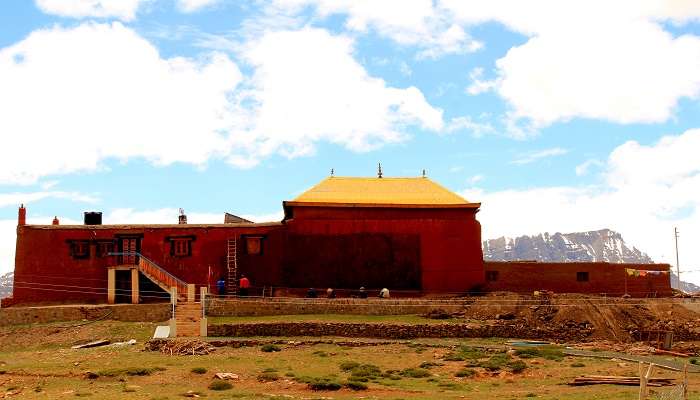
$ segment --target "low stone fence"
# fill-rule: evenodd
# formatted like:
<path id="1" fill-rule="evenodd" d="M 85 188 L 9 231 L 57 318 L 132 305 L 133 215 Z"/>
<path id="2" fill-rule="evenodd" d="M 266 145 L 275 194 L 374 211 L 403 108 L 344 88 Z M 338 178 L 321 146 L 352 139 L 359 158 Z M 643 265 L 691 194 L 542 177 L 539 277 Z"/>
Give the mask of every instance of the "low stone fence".
<path id="1" fill-rule="evenodd" d="M 71 305 L 36 307 L 13 307 L 0 309 L 0 326 L 25 324 L 58 322 L 63 321 L 75 321 L 103 319 L 134 322 L 159 322 L 168 320 L 171 315 L 171 304 L 141 304 L 137 305 L 127 304 L 119 305 Z"/>
<path id="2" fill-rule="evenodd" d="M 276 298 L 249 298 L 229 299 L 223 300 L 214 298 L 207 301 L 207 316 L 254 316 L 277 315 L 322 314 L 371 315 L 394 315 L 423 314 L 438 310 L 450 313 L 462 311 L 475 300 L 465 299 L 444 300 L 410 299 L 368 299 L 348 298 L 334 299 Z"/>
<path id="3" fill-rule="evenodd" d="M 212 337 L 239 337 L 280 336 L 284 337 L 301 336 L 319 337 L 324 336 L 354 337 L 390 339 L 436 338 L 481 338 L 488 337 L 534 339 L 555 339 L 561 341 L 584 341 L 593 333 L 593 328 L 579 328 L 566 331 L 544 328 L 535 328 L 521 324 L 462 324 L 456 323 L 414 324 L 357 323 L 291 322 L 285 323 L 264 323 L 212 324 L 208 325 L 208 335 Z"/>

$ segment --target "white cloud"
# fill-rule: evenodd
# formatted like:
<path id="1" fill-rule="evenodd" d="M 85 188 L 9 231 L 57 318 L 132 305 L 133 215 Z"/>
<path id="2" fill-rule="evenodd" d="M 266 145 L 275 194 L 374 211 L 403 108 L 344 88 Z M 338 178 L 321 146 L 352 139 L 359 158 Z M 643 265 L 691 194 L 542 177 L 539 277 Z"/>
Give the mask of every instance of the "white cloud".
<path id="1" fill-rule="evenodd" d="M 483 79 L 483 73 L 484 71 L 482 67 L 478 67 L 473 69 L 469 74 L 469 77 L 472 82 L 472 84 L 467 88 L 467 92 L 472 95 L 476 95 L 492 90 L 496 85 L 497 82 Z"/>
<path id="2" fill-rule="evenodd" d="M 589 170 L 593 167 L 600 167 L 604 165 L 604 163 L 599 160 L 595 159 L 589 159 L 580 164 L 575 167 L 575 172 L 577 176 L 583 176 L 588 174 Z"/>
<path id="3" fill-rule="evenodd" d="M 568 2 L 545 0 L 523 2 L 516 0 L 497 0 L 470 2 L 455 0 L 442 0 L 440 5 L 451 13 L 455 20 L 469 26 L 494 20 L 530 38 L 525 44 L 511 48 L 496 64 L 496 78 L 489 81 L 481 80 L 479 70 L 468 90 L 472 95 L 492 88 L 510 104 L 514 120 L 525 119 L 540 127 L 577 117 L 607 120 L 619 123 L 646 123 L 667 121 L 671 116 L 679 100 L 683 98 L 697 98 L 700 93 L 700 38 L 689 34 L 675 37 L 664 29 L 659 20 L 685 21 L 699 18 L 698 2 L 684 1 L 624 0 L 612 2 L 601 0 Z"/>
<path id="4" fill-rule="evenodd" d="M 108 18 L 112 17 L 127 21 L 133 20 L 139 7 L 150 0 L 34 0 L 37 7 L 46 13 L 65 17 L 80 18 L 96 17 L 97 18 Z"/>
<path id="5" fill-rule="evenodd" d="M 0 193 L 0 207 L 4 207 L 12 205 L 18 206 L 21 204 L 30 204 L 40 200 L 49 198 L 60 199 L 64 199 L 76 202 L 95 203 L 99 201 L 98 197 L 77 192 L 53 191 L 40 191 L 42 192 L 20 193 Z"/>
<path id="6" fill-rule="evenodd" d="M 476 174 L 478 175 L 474 175 L 467 179 L 467 183 L 470 185 L 474 185 L 484 180 L 484 176 L 480 174 Z"/>
<path id="7" fill-rule="evenodd" d="M 211 158 L 225 158 L 238 165 L 254 165 L 263 158 L 276 154 L 292 157 L 313 153 L 317 141 L 329 141 L 359 152 L 406 138 L 405 127 L 413 124 L 435 132 L 442 128 L 442 111 L 431 106 L 417 88 L 391 88 L 381 79 L 372 77 L 352 56 L 354 41 L 346 36 L 335 36 L 322 29 L 271 32 L 239 46 L 239 57 L 253 67 L 253 76 L 243 77 L 236 64 L 224 53 L 212 52 L 198 59 L 180 57 L 162 58 L 154 46 L 120 23 L 106 24 L 86 23 L 74 28 L 55 27 L 34 32 L 25 39 L 0 51 L 0 108 L 7 111 L 0 120 L 0 132 L 11 132 L 0 148 L 0 183 L 32 184 L 44 176 L 97 170 L 105 159 L 129 160 L 138 156 L 160 166 L 179 162 L 202 166 Z"/>
<path id="8" fill-rule="evenodd" d="M 334 15 L 347 15 L 346 28 L 351 31 L 365 33 L 371 30 L 396 42 L 401 45 L 418 47 L 417 58 L 437 58 L 447 54 L 461 54 L 478 51 L 483 47 L 482 43 L 472 38 L 460 25 L 452 23 L 444 17 L 443 12 L 435 7 L 432 0 L 396 1 L 392 0 L 357 1 L 352 0 L 274 0 L 275 6 L 285 13 L 301 12 L 306 6 L 314 6 L 315 13 L 322 18 Z"/>
<path id="9" fill-rule="evenodd" d="M 213 5 L 219 2 L 221 0 L 177 0 L 177 5 L 179 10 L 186 13 L 190 13 L 198 11 L 202 9 Z"/>
<path id="10" fill-rule="evenodd" d="M 487 134 L 495 133 L 496 131 L 494 127 L 488 122 L 480 122 L 474 121 L 470 116 L 464 116 L 452 118 L 444 130 L 449 133 L 465 130 L 470 131 L 474 137 L 481 137 Z"/>
<path id="11" fill-rule="evenodd" d="M 424 129 L 437 131 L 443 128 L 442 111 L 429 105 L 421 91 L 414 87 L 403 89 L 388 87 L 383 80 L 369 76 L 366 71 L 352 56 L 354 41 L 346 36 L 334 36 L 322 29 L 305 28 L 297 31 L 268 32 L 259 39 L 248 44 L 241 55 L 255 70 L 249 91 L 244 94 L 244 99 L 255 104 L 252 108 L 243 111 L 246 117 L 244 130 L 237 136 L 231 163 L 249 165 L 273 153 L 280 153 L 290 157 L 314 153 L 314 142 L 325 140 L 358 151 L 366 151 L 388 143 L 401 141 L 405 136 L 402 126 L 417 125 Z"/>
<path id="12" fill-rule="evenodd" d="M 562 148 L 556 147 L 533 152 L 522 154 L 517 158 L 511 162 L 512 164 L 521 165 L 529 164 L 540 160 L 546 158 L 568 154 L 568 150 Z"/>
<path id="13" fill-rule="evenodd" d="M 673 245 L 673 227 L 677 225 L 682 233 L 680 242 L 681 270 L 700 270 L 700 255 L 692 251 L 692 244 L 700 240 L 700 186 L 700 159 L 694 155 L 700 146 L 700 130 L 695 129 L 676 136 L 669 136 L 652 145 L 642 145 L 636 142 L 628 142 L 615 149 L 609 156 L 602 176 L 606 181 L 602 185 L 582 187 L 572 186 L 549 187 L 491 192 L 475 189 L 467 190 L 462 194 L 471 200 L 483 202 L 479 217 L 482 223 L 483 237 L 489 238 L 546 232 L 572 232 L 608 228 L 620 231 L 627 242 L 650 254 L 655 261 L 675 263 Z M 700 274 L 689 274 L 696 282 L 700 282 Z"/>
<path id="14" fill-rule="evenodd" d="M 0 183 L 32 183 L 42 176 L 80 171 L 95 170 L 105 158 L 128 159 L 134 157 L 142 157 L 160 165 L 181 162 L 201 165 L 227 146 L 222 132 L 229 127 L 229 95 L 242 78 L 237 66 L 225 55 L 213 53 L 201 61 L 179 57 L 165 59 L 160 57 L 156 48 L 120 23 L 106 24 L 87 23 L 72 29 L 54 28 L 36 31 L 17 44 L 0 50 L 0 109 L 5 111 L 0 121 L 0 132 L 12 133 L 5 136 L 0 151 Z"/>

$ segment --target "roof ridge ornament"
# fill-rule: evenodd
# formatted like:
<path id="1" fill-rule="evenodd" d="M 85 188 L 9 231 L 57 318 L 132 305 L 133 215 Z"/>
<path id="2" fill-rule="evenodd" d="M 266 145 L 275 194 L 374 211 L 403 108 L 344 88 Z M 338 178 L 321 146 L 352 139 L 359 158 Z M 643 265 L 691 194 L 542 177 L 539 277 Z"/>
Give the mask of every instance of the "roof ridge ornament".
<path id="1" fill-rule="evenodd" d="M 334 168 L 331 168 L 330 175 L 330 177 L 334 177 Z"/>
<path id="2" fill-rule="evenodd" d="M 378 165 L 378 178 L 382 179 L 381 178 L 383 177 L 382 167 L 381 169 L 381 162 L 379 162 Z"/>
<path id="3" fill-rule="evenodd" d="M 428 177 L 426 175 L 426 171 L 424 168 L 422 171 L 422 177 L 424 178 Z"/>

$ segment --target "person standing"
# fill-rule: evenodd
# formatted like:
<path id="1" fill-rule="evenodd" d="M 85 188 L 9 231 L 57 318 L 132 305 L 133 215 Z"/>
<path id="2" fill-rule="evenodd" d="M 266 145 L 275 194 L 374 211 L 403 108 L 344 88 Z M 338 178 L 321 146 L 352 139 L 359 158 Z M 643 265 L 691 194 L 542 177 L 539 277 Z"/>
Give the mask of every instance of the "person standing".
<path id="1" fill-rule="evenodd" d="M 239 296 L 244 297 L 248 296 L 249 294 L 250 282 L 248 278 L 243 274 L 242 274 L 240 279 L 239 282 Z"/>
<path id="2" fill-rule="evenodd" d="M 223 297 L 222 298 L 226 295 L 226 287 L 224 278 L 222 276 L 217 282 L 217 289 L 219 297 Z"/>

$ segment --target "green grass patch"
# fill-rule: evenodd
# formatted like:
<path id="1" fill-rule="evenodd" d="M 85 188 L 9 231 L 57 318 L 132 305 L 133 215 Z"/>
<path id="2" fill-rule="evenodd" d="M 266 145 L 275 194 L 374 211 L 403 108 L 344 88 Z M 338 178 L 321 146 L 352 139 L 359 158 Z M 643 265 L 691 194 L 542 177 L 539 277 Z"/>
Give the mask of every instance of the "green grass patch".
<path id="1" fill-rule="evenodd" d="M 264 352 L 278 352 L 282 350 L 281 347 L 278 346 L 273 344 L 266 344 L 262 346 L 261 347 L 261 351 Z"/>
<path id="2" fill-rule="evenodd" d="M 511 360 L 511 358 L 508 354 L 500 353 L 501 354 L 496 354 L 492 356 L 486 361 L 480 362 L 479 366 L 487 370 L 492 372 L 500 370 L 506 367 Z"/>
<path id="3" fill-rule="evenodd" d="M 304 383 L 307 383 L 309 389 L 316 391 L 336 391 L 341 389 L 342 385 L 337 381 L 333 378 L 329 377 L 318 377 L 314 378 L 304 377 Z"/>
<path id="4" fill-rule="evenodd" d="M 215 380 L 210 383 L 208 387 L 211 390 L 216 391 L 220 391 L 229 390 L 233 388 L 232 384 L 226 381 L 220 380 Z"/>
<path id="5" fill-rule="evenodd" d="M 343 386 L 347 388 L 356 391 L 368 390 L 368 386 L 364 383 L 355 381 L 349 381 L 343 384 Z"/>
<path id="6" fill-rule="evenodd" d="M 195 367 L 191 369 L 191 372 L 197 374 L 203 374 L 207 373 L 207 369 L 203 367 Z"/>
<path id="7" fill-rule="evenodd" d="M 572 363 L 570 366 L 574 368 L 578 368 L 585 367 L 585 364 L 580 362 L 574 362 L 576 363 Z"/>
<path id="8" fill-rule="evenodd" d="M 354 368 L 359 366 L 361 364 L 360 363 L 353 361 L 344 361 L 346 362 L 342 362 L 339 366 L 342 371 L 347 372 L 351 371 Z"/>
<path id="9" fill-rule="evenodd" d="M 527 368 L 527 364 L 524 361 L 520 360 L 515 360 L 517 361 L 513 361 L 509 362 L 507 366 L 510 371 L 514 373 L 519 373 L 523 371 Z"/>
<path id="10" fill-rule="evenodd" d="M 534 357 L 543 358 L 549 360 L 560 361 L 564 358 L 564 354 L 561 348 L 550 346 L 543 346 L 541 347 L 536 347 L 524 348 L 516 349 L 515 354 L 521 358 L 536 358 Z"/>
<path id="11" fill-rule="evenodd" d="M 269 382 L 276 381 L 280 379 L 279 375 L 275 372 L 263 372 L 259 374 L 258 373 L 257 380 L 260 382 Z"/>

